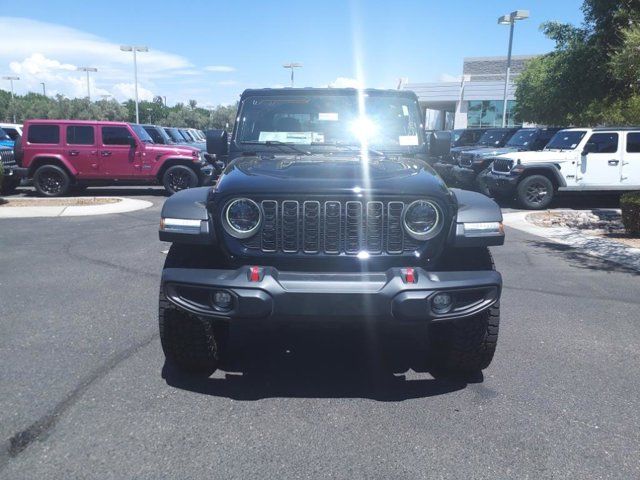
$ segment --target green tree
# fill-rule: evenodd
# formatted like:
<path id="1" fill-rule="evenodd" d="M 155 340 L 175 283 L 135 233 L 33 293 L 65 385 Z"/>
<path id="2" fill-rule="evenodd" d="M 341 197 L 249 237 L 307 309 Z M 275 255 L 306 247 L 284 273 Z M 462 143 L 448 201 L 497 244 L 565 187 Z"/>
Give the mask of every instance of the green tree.
<path id="1" fill-rule="evenodd" d="M 640 34 L 635 33 L 640 22 L 640 0 L 585 0 L 582 8 L 585 15 L 585 23 L 580 27 L 552 22 L 544 23 L 541 28 L 544 34 L 555 42 L 556 46 L 552 52 L 529 62 L 526 69 L 517 80 L 518 88 L 516 92 L 517 112 L 522 120 L 553 125 L 589 125 L 619 123 L 637 123 L 640 118 L 628 106 L 638 104 L 632 101 L 627 104 L 620 101 L 630 99 L 636 94 L 637 82 L 632 81 L 632 77 L 637 74 L 637 59 L 633 58 L 635 42 L 640 40 Z"/>

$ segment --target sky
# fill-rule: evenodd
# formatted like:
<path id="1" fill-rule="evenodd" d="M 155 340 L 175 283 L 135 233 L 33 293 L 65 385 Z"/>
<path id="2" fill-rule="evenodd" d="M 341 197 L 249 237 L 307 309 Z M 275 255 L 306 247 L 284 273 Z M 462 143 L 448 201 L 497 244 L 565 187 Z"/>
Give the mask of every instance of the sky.
<path id="1" fill-rule="evenodd" d="M 0 74 L 20 76 L 14 83 L 15 93 L 40 92 L 44 81 L 47 95 L 63 94 L 69 97 L 85 97 L 87 93 L 86 76 L 77 66 L 95 67 L 99 71 L 90 75 L 92 99 L 108 94 L 121 101 L 134 97 L 133 54 L 120 51 L 120 45 L 148 45 L 149 52 L 138 54 L 139 99 L 150 99 L 155 95 L 165 96 L 169 105 L 194 99 L 203 107 L 233 103 L 244 89 L 289 86 L 290 74 L 282 65 L 293 61 L 304 65 L 295 72 L 296 86 L 363 86 L 375 88 L 395 88 L 400 78 L 415 82 L 451 81 L 460 77 L 464 57 L 506 55 L 509 27 L 496 24 L 498 17 L 516 9 L 529 9 L 531 17 L 516 24 L 513 55 L 535 54 L 549 52 L 554 46 L 539 30 L 540 23 L 551 20 L 579 24 L 583 21 L 580 0 L 323 0 L 315 2 L 303 0 L 200 0 L 176 2 L 137 0 L 82 1 L 78 0 L 0 0 L 0 11 L 12 16 L 0 16 Z M 9 90 L 9 82 L 3 79 L 0 88 Z"/>

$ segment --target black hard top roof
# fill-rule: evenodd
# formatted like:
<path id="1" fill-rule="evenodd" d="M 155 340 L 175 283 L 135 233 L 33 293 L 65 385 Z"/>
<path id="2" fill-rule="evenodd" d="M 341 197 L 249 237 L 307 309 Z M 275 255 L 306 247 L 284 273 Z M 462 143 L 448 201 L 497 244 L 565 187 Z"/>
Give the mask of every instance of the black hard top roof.
<path id="1" fill-rule="evenodd" d="M 262 95 L 283 95 L 302 96 L 310 94 L 345 95 L 356 95 L 359 90 L 355 88 L 317 88 L 313 87 L 295 88 L 288 87 L 286 88 L 275 88 L 247 89 L 242 93 L 242 97 Z M 399 96 L 418 99 L 416 95 L 413 91 L 407 90 L 382 89 L 362 89 L 365 94 L 380 95 Z"/>
<path id="2" fill-rule="evenodd" d="M 640 126 L 630 126 L 618 127 L 614 126 L 612 127 L 597 127 L 592 129 L 595 131 L 626 131 L 633 130 L 635 131 L 640 130 Z"/>

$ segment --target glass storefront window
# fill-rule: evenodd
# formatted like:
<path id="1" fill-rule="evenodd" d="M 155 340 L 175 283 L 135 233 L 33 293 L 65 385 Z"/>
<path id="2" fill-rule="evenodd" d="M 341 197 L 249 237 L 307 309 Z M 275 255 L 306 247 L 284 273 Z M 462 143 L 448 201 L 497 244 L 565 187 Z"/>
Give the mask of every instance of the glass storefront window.
<path id="1" fill-rule="evenodd" d="M 503 101 L 495 100 L 488 100 L 484 101 L 468 101 L 467 127 L 501 127 L 502 123 Z M 510 99 L 507 104 L 507 126 L 520 126 L 522 123 L 515 115 L 514 111 L 516 102 Z"/>

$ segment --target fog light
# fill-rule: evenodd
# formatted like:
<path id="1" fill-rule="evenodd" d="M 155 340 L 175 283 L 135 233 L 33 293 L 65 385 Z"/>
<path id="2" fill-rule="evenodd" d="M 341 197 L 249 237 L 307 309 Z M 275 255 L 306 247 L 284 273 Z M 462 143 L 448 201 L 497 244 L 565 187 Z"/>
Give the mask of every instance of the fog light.
<path id="1" fill-rule="evenodd" d="M 232 306 L 233 301 L 233 297 L 229 292 L 225 291 L 215 291 L 213 295 L 213 303 L 215 307 L 221 310 L 230 310 Z"/>
<path id="2" fill-rule="evenodd" d="M 452 308 L 453 304 L 453 300 L 451 294 L 447 293 L 437 293 L 432 299 L 432 309 L 435 313 L 440 314 L 444 314 L 449 312 Z"/>

